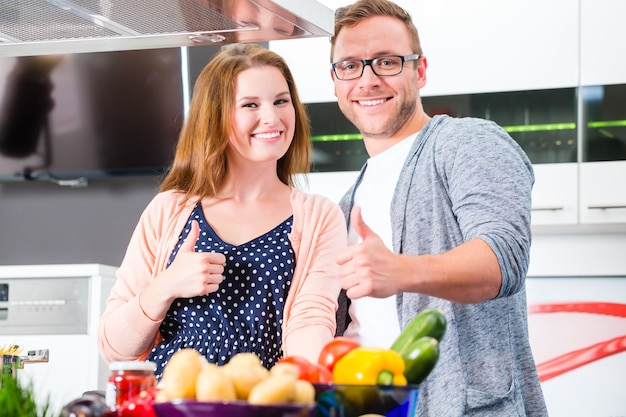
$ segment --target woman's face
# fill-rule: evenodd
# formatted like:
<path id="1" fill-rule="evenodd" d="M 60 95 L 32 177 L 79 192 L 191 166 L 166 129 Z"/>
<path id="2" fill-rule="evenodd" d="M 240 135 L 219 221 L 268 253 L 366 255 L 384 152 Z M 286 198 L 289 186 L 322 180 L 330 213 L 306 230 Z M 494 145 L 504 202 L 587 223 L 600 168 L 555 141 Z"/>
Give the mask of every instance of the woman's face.
<path id="1" fill-rule="evenodd" d="M 229 158 L 243 160 L 247 162 L 271 162 L 275 164 L 287 151 L 293 139 L 295 130 L 295 110 L 287 82 L 280 70 L 272 66 L 262 66 L 247 69 L 241 72 L 236 79 L 236 90 L 234 106 L 232 132 L 230 140 Z"/>

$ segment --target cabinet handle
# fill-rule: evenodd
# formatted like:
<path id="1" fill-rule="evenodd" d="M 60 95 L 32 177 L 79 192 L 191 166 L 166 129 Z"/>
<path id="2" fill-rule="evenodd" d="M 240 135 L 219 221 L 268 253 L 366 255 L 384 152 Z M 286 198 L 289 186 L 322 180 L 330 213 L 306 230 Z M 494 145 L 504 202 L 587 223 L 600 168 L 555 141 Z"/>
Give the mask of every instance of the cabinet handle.
<path id="1" fill-rule="evenodd" d="M 562 206 L 540 206 L 538 207 L 531 207 L 531 211 L 555 211 L 564 210 L 564 207 Z"/>
<path id="2" fill-rule="evenodd" d="M 586 208 L 594 210 L 595 208 L 596 210 L 613 209 L 625 209 L 626 207 L 626 205 L 622 204 L 617 204 L 613 205 L 591 205 Z"/>

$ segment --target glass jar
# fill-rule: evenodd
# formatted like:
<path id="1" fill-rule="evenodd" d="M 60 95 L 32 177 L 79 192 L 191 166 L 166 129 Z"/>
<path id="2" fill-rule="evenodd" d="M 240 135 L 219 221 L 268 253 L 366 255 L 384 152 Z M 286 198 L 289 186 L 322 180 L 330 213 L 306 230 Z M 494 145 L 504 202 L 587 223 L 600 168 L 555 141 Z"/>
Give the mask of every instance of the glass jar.
<path id="1" fill-rule="evenodd" d="M 156 385 L 156 378 L 154 373 L 156 366 L 155 362 L 132 361 L 123 361 L 121 362 L 113 362 L 109 364 L 110 375 L 108 381 L 106 391 L 106 402 L 110 409 L 114 411 L 118 410 L 123 404 L 142 392 L 148 390 Z"/>

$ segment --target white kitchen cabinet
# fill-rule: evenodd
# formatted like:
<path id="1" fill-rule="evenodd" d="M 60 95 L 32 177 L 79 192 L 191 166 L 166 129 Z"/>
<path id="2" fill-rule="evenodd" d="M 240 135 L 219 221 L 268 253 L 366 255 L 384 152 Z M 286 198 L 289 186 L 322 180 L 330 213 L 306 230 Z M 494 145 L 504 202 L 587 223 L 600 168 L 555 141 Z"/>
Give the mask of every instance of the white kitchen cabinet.
<path id="1" fill-rule="evenodd" d="M 626 223 L 626 161 L 610 161 L 606 162 L 590 162 L 580 164 L 580 222 L 584 224 L 617 223 Z"/>
<path id="2" fill-rule="evenodd" d="M 575 163 L 559 163 L 557 164 L 538 164 L 534 166 L 535 182 L 532 193 L 532 225 L 575 225 L 578 221 L 578 173 L 579 165 Z"/>
<path id="3" fill-rule="evenodd" d="M 420 34 L 425 56 L 428 60 L 428 81 L 421 95 L 435 95 L 527 90 L 576 86 L 578 80 L 578 0 L 557 0 L 549 1 L 537 0 L 523 1 L 478 0 L 470 1 L 446 0 L 432 0 L 422 1 L 407 0 L 400 2 L 411 14 Z"/>
<path id="4" fill-rule="evenodd" d="M 580 0 L 581 6 L 580 39 L 580 85 L 588 88 L 583 95 L 591 100 L 606 100 L 602 113 L 593 115 L 610 123 L 618 123 L 626 119 L 626 107 L 622 91 L 617 84 L 626 84 L 626 62 L 623 45 L 626 38 L 626 27 L 623 23 L 623 18 L 626 14 L 626 2 L 619 0 Z M 580 168 L 580 222 L 584 224 L 599 224 L 626 223 L 626 161 L 623 156 L 615 154 L 615 160 L 586 162 L 594 159 L 584 156 Z M 626 138 L 622 137 L 625 128 L 615 127 L 603 129 L 608 132 L 607 137 L 624 142 Z M 602 134 L 589 131 L 584 140 L 588 140 L 587 148 Z M 613 96 L 612 101 L 606 97 L 611 88 L 621 93 Z M 609 86 L 604 88 L 587 86 Z M 599 97 L 594 97 L 594 90 Z"/>
<path id="5" fill-rule="evenodd" d="M 626 25 L 624 25 L 624 16 L 626 16 L 626 2 L 619 0 L 580 0 L 581 17 L 580 22 L 580 85 L 589 85 L 621 84 L 626 82 L 626 59 L 624 59 L 624 42 L 626 38 Z"/>

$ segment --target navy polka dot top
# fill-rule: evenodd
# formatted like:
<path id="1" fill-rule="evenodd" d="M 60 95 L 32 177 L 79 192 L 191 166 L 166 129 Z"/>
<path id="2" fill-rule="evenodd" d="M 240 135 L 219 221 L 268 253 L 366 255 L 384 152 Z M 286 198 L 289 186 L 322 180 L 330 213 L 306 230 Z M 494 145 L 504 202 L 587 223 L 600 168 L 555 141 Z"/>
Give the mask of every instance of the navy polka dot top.
<path id="1" fill-rule="evenodd" d="M 197 220 L 200 227 L 200 235 L 195 247 L 196 252 L 220 252 L 226 255 L 225 278 L 217 292 L 186 299 L 179 298 L 173 302 L 160 327 L 160 333 L 164 340 L 154 348 L 147 359 L 157 364 L 156 377 L 160 380 L 163 369 L 173 353 L 183 348 L 194 348 L 206 357 L 209 362 L 222 365 L 228 362 L 231 357 L 240 352 L 252 352 L 258 355 L 266 368 L 271 368 L 282 355 L 281 330 L 284 303 L 288 293 L 295 266 L 295 256 L 288 238 L 292 225 L 292 216 L 267 233 L 241 245 L 235 246 L 221 240 L 205 219 L 201 204 L 197 203 L 168 261 L 168 268 L 174 259 L 182 243 L 189 233 L 191 221 Z"/>

